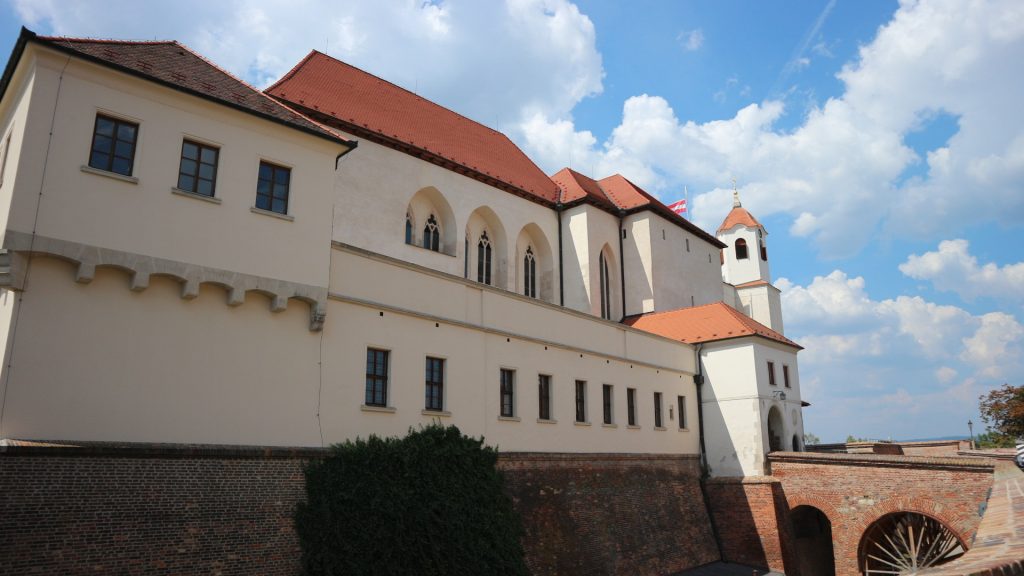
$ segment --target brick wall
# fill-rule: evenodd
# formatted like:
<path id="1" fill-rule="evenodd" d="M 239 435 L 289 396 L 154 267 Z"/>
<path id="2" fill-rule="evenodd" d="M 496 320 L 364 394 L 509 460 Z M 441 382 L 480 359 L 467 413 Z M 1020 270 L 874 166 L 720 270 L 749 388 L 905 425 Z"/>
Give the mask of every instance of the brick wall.
<path id="1" fill-rule="evenodd" d="M 824 513 L 831 525 L 837 576 L 854 576 L 858 574 L 857 557 L 861 536 L 874 521 L 891 512 L 910 511 L 928 515 L 941 521 L 970 546 L 980 523 L 982 510 L 993 482 L 993 464 L 979 459 L 847 454 L 772 453 L 769 458 L 772 477 L 780 482 L 788 511 L 802 505 L 812 506 Z"/>
<path id="2" fill-rule="evenodd" d="M 161 446 L 147 445 L 66 447 L 0 445 L 0 575 L 53 574 L 297 575 L 301 553 L 293 527 L 293 512 L 305 489 L 302 469 L 305 462 L 323 455 L 321 450 Z M 699 488 L 699 468 L 696 457 L 504 454 L 499 461 L 507 476 L 507 488 L 524 520 L 527 561 L 534 574 L 614 574 L 661 575 L 719 559 Z"/>
<path id="3" fill-rule="evenodd" d="M 505 454 L 499 464 L 506 474 L 507 488 L 521 515 L 526 532 L 525 545 L 528 564 L 534 576 L 592 574 L 662 575 L 719 560 L 718 552 L 700 489 L 699 460 L 694 456 Z"/>
<path id="4" fill-rule="evenodd" d="M 718 532 L 722 555 L 722 560 L 782 572 L 788 566 L 793 566 L 793 560 L 791 556 L 789 526 L 785 516 L 786 508 L 781 482 L 771 477 L 748 477 L 744 478 L 714 478 L 706 482 L 710 510 Z"/>
<path id="5" fill-rule="evenodd" d="M 116 574 L 293 575 L 299 570 L 299 548 L 291 520 L 296 501 L 304 497 L 303 461 L 314 453 L 284 450 L 135 449 L 99 448 L 6 448 L 0 459 L 0 574 Z"/>

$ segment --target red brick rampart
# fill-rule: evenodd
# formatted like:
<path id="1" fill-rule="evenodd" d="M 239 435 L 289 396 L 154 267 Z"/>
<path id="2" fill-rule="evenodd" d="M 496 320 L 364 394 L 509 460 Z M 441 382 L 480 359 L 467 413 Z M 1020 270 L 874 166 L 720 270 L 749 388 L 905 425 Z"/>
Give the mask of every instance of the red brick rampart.
<path id="1" fill-rule="evenodd" d="M 320 449 L 145 445 L 50 446 L 44 445 L 0 445 L 0 575 L 63 574 L 298 575 L 300 551 L 292 523 L 295 506 L 305 495 L 303 468 L 307 461 L 325 455 Z M 696 456 L 503 454 L 498 465 L 505 471 L 507 489 L 524 521 L 526 561 L 534 574 L 619 574 L 660 575 L 718 560 L 718 552 L 701 494 Z"/>
<path id="2" fill-rule="evenodd" d="M 588 574 L 660 575 L 673 573 L 718 560 L 719 554 L 701 493 L 699 459 L 694 456 L 511 453 L 500 456 L 499 467 L 505 472 L 507 492 L 512 495 L 523 522 L 528 565 L 533 576 Z"/>
<path id="3" fill-rule="evenodd" d="M 718 532 L 723 561 L 768 569 L 781 572 L 794 563 L 789 545 L 791 538 L 786 512 L 786 504 L 781 482 L 775 478 L 774 477 L 718 478 L 707 480 L 706 485 L 710 510 Z"/>
<path id="4" fill-rule="evenodd" d="M 858 575 L 857 556 L 861 538 L 870 525 L 886 514 L 903 511 L 915 512 L 931 516 L 946 525 L 968 546 L 972 545 L 993 480 L 993 463 L 984 460 L 964 458 L 944 458 L 866 454 L 838 454 L 777 452 L 769 455 L 770 474 L 781 483 L 786 507 L 790 511 L 801 505 L 813 506 L 825 514 L 831 525 L 837 576 L 853 576 Z"/>

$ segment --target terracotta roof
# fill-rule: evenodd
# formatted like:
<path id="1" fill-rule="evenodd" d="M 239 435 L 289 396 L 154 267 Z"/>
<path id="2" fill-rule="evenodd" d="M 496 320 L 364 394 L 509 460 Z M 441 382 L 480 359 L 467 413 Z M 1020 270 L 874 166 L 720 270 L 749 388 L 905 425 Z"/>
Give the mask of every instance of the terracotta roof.
<path id="1" fill-rule="evenodd" d="M 619 208 L 606 195 L 596 180 L 568 168 L 564 168 L 550 178 L 558 186 L 560 194 L 559 201 L 564 204 L 568 204 L 583 199 L 589 200 L 606 208 L 615 210 Z"/>
<path id="2" fill-rule="evenodd" d="M 718 229 L 717 234 L 726 231 L 737 225 L 743 225 L 752 228 L 759 227 L 763 227 L 746 209 L 741 206 L 734 206 Z"/>
<path id="3" fill-rule="evenodd" d="M 623 319 L 623 323 L 638 329 L 690 344 L 723 340 L 747 336 L 760 336 L 802 350 L 801 346 L 775 331 L 761 324 L 723 302 L 717 302 L 707 305 L 632 316 Z"/>
<path id="4" fill-rule="evenodd" d="M 740 284 L 733 286 L 736 288 L 744 288 L 760 286 L 767 285 L 772 286 L 771 283 L 764 280 L 756 280 Z"/>
<path id="5" fill-rule="evenodd" d="M 137 76 L 294 128 L 353 147 L 355 143 L 271 98 L 255 88 L 227 72 L 187 47 L 175 41 L 127 41 L 38 36 L 24 28 L 11 63 L 20 56 L 18 49 L 26 41 L 33 41 L 86 59 Z M 13 72 L 13 67 L 9 64 L 9 71 Z"/>
<path id="6" fill-rule="evenodd" d="M 544 203 L 552 204 L 558 201 L 558 187 L 507 136 L 366 72 L 314 50 L 277 82 L 264 92 L 306 110 L 317 112 L 331 119 L 334 126 L 358 136 L 368 133 L 382 139 L 386 143 L 399 143 L 412 148 L 411 153 L 418 157 L 422 151 L 454 165 L 446 167 L 461 173 L 466 171 L 498 181 Z"/>

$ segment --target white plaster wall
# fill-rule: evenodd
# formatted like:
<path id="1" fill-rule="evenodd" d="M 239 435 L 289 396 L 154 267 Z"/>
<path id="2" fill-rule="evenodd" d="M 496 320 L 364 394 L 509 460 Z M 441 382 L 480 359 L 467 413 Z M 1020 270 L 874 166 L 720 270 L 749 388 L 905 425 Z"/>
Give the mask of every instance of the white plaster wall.
<path id="1" fill-rule="evenodd" d="M 29 63 L 25 63 L 16 69 L 0 106 L 0 125 L 3 129 L 0 133 L 0 162 L 4 163 L 3 180 L 0 184 L 0 230 L 6 230 L 8 218 L 12 205 L 14 191 L 19 173 L 19 166 L 24 159 L 21 152 L 27 137 L 39 137 L 37 133 L 31 131 L 26 133 L 34 83 L 34 67 Z M 30 62 L 35 58 L 27 55 L 26 59 Z M 9 146 L 4 150 L 5 144 L 9 140 Z"/>
<path id="2" fill-rule="evenodd" d="M 705 378 L 702 393 L 705 429 L 705 443 L 710 474 L 714 476 L 738 476 L 763 474 L 764 458 L 761 420 L 753 344 L 747 338 L 706 344 L 702 347 L 701 356 Z"/>
<path id="3" fill-rule="evenodd" d="M 650 229 L 654 294 L 654 312 L 707 304 L 722 300 L 721 285 L 721 267 L 718 248 L 660 216 L 646 211 L 643 216 L 649 223 Z"/>
<path id="4" fill-rule="evenodd" d="M 772 285 L 760 285 L 735 289 L 742 307 L 741 310 L 750 317 L 764 325 L 780 333 L 784 333 L 782 317 L 780 291 Z"/>
<path id="5" fill-rule="evenodd" d="M 725 256 L 721 271 L 723 280 L 734 285 L 760 280 L 771 282 L 769 262 L 761 259 L 758 236 L 758 228 L 748 228 L 741 225 L 737 225 L 732 228 L 717 235 L 718 239 L 728 246 L 724 251 Z M 736 258 L 735 242 L 741 238 L 746 240 L 748 251 L 748 258 L 740 260 Z M 767 233 L 763 233 L 766 241 Z"/>
<path id="6" fill-rule="evenodd" d="M 463 276 L 465 267 L 465 239 L 471 214 L 483 208 L 494 216 L 506 236 L 503 245 L 492 254 L 496 265 L 493 286 L 514 291 L 521 283 L 514 262 L 522 257 L 516 253 L 516 241 L 523 229 L 532 224 L 535 235 L 557 250 L 558 221 L 555 210 L 406 154 L 366 140 L 360 140 L 359 147 L 339 163 L 334 182 L 336 201 L 333 238 L 337 241 L 451 274 Z M 404 225 L 407 208 L 417 192 L 426 188 L 436 189 L 452 210 L 452 222 L 442 222 L 444 229 L 453 231 L 454 244 L 439 253 L 422 248 L 420 242 L 424 220 L 415 222 L 417 245 L 405 245 L 404 240 Z M 547 270 L 538 270 L 538 277 L 550 283 L 546 300 L 557 302 L 557 257 L 550 260 Z M 470 240 L 469 278 L 476 278 L 476 248 L 479 230 L 473 229 Z"/>
<path id="7" fill-rule="evenodd" d="M 792 438 L 795 434 L 802 442 L 803 432 L 803 424 L 797 355 L 797 351 L 791 347 L 767 341 L 759 338 L 754 346 L 756 370 L 758 374 L 758 385 L 764 408 L 763 426 L 764 450 L 768 451 L 767 420 L 768 408 L 773 405 L 778 407 L 783 417 L 783 425 L 782 446 L 784 450 L 793 450 Z M 767 361 L 775 362 L 776 386 L 769 385 Z M 784 387 L 783 366 L 789 366 L 790 388 Z M 779 398 L 777 392 L 784 392 L 786 397 L 784 401 Z"/>
<path id="8" fill-rule="evenodd" d="M 565 290 L 565 307 L 584 312 L 600 317 L 599 257 L 603 249 L 611 255 L 609 266 L 612 318 L 617 320 L 622 316 L 619 253 L 619 228 L 618 217 L 587 204 L 581 204 L 566 210 L 562 213 L 563 225 L 563 258 Z"/>
<path id="9" fill-rule="evenodd" d="M 269 121 L 72 58 L 29 44 L 24 63 L 37 63 L 27 124 L 32 127 L 24 141 L 8 228 L 75 242 L 306 284 L 325 286 L 330 237 L 334 161 L 343 146 Z M 138 184 L 80 170 L 87 163 L 97 111 L 140 123 L 133 174 Z M 186 137 L 220 146 L 216 193 L 221 205 L 171 193 L 177 181 L 182 141 Z M 258 167 L 262 159 L 292 168 L 288 213 L 295 218 L 292 222 L 249 211 L 255 204 Z M 54 114 L 54 132 L 47 159 L 47 131 Z M 46 166 L 45 184 L 40 195 L 44 161 Z"/>
<path id="10" fill-rule="evenodd" d="M 168 278 L 153 277 L 148 290 L 131 292 L 127 273 L 102 267 L 89 285 L 74 282 L 75 267 L 54 258 L 33 258 L 14 339 L 13 354 L 4 359 L 11 364 L 0 438 L 278 445 L 321 445 L 316 416 L 320 335 L 308 330 L 308 308 L 304 305 L 289 306 L 284 312 L 271 313 L 268 298 L 251 292 L 242 306 L 227 307 L 225 290 L 205 283 L 196 299 L 180 299 L 180 284 Z"/>
<path id="11" fill-rule="evenodd" d="M 637 314 L 655 311 L 654 270 L 654 255 L 652 247 L 651 215 L 641 212 L 624 217 L 623 226 L 627 232 L 623 244 L 623 256 L 625 269 L 626 303 L 625 315 Z"/>

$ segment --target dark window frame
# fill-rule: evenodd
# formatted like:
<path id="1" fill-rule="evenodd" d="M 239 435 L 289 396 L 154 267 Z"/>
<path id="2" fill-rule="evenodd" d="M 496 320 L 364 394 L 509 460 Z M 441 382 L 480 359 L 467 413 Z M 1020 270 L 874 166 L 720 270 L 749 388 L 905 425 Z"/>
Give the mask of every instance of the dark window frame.
<path id="1" fill-rule="evenodd" d="M 524 295 L 533 298 L 537 298 L 536 281 L 536 259 L 531 246 L 528 246 L 524 256 Z"/>
<path id="2" fill-rule="evenodd" d="M 181 190 L 204 197 L 216 198 L 216 184 L 219 167 L 219 147 L 185 138 L 182 142 L 178 176 L 176 187 Z M 212 166 L 213 173 L 211 178 L 204 178 L 201 174 L 201 168 L 204 165 Z M 188 145 L 196 146 L 197 151 L 195 159 L 186 157 L 186 149 Z M 214 152 L 214 160 L 212 164 L 203 161 L 203 150 Z M 195 163 L 195 171 L 191 175 L 183 171 L 187 160 Z M 200 181 L 210 181 L 210 193 L 208 194 L 200 191 Z M 183 186 L 183 177 L 192 178 L 192 186 Z"/>
<path id="3" fill-rule="evenodd" d="M 686 398 L 683 394 L 677 397 L 678 421 L 679 430 L 683 430 L 687 428 L 686 415 Z"/>
<path id="4" fill-rule="evenodd" d="M 607 384 L 602 384 L 602 391 L 603 417 L 603 423 L 607 425 L 614 424 L 613 401 L 614 388 L 613 385 Z"/>
<path id="5" fill-rule="evenodd" d="M 290 190 L 291 168 L 263 160 L 261 160 L 259 166 L 256 204 L 256 208 L 262 210 L 279 214 L 288 215 L 290 200 Z M 270 184 L 269 192 L 260 192 L 260 185 L 263 181 Z M 287 175 L 285 184 L 278 182 L 278 173 L 283 173 Z M 282 210 L 274 210 L 275 201 L 281 201 L 284 205 Z M 264 166 L 270 170 L 270 177 L 269 181 L 263 177 Z"/>
<path id="6" fill-rule="evenodd" d="M 599 256 L 599 288 L 600 294 L 601 318 L 610 320 L 612 316 L 611 287 L 610 276 L 606 257 L 603 251 Z"/>
<path id="7" fill-rule="evenodd" d="M 427 356 L 425 359 L 425 398 L 424 409 L 430 411 L 435 411 L 440 412 L 444 410 L 444 390 L 445 368 L 445 359 L 436 357 Z"/>
<path id="8" fill-rule="evenodd" d="M 663 412 L 662 401 L 662 394 L 659 392 L 654 392 L 654 424 L 655 428 L 663 428 L 662 410 Z"/>
<path id="9" fill-rule="evenodd" d="M 783 374 L 784 386 L 787 388 L 791 388 L 788 365 L 783 364 Z"/>
<path id="10" fill-rule="evenodd" d="M 629 426 L 637 426 L 636 411 L 636 388 L 627 388 L 627 421 Z"/>
<path id="11" fill-rule="evenodd" d="M 492 269 L 493 267 L 491 242 L 485 229 L 481 234 L 477 248 L 478 257 L 477 276 L 477 282 L 489 285 L 492 283 Z"/>
<path id="12" fill-rule="evenodd" d="M 538 374 L 538 418 L 542 420 L 551 420 L 551 376 L 544 374 Z"/>
<path id="13" fill-rule="evenodd" d="M 95 169 L 131 177 L 134 172 L 134 162 L 140 129 L 140 124 L 132 121 L 117 118 L 97 112 L 94 123 L 94 130 L 89 152 L 88 166 Z M 100 134 L 100 120 L 113 123 L 111 136 Z M 117 153 L 118 143 L 124 143 L 130 146 L 130 155 L 126 157 Z M 110 145 L 108 150 L 97 149 L 97 141 L 99 137 L 110 139 Z M 121 127 L 130 127 L 134 130 L 131 140 L 121 138 Z M 127 171 L 115 170 L 115 164 L 118 159 L 128 161 Z M 96 153 L 108 157 L 102 162 L 97 161 Z"/>
<path id="14" fill-rule="evenodd" d="M 735 245 L 735 255 L 737 260 L 743 260 L 749 258 L 749 252 L 746 240 L 742 238 L 736 240 Z"/>
<path id="15" fill-rule="evenodd" d="M 432 251 L 439 252 L 440 250 L 440 226 L 434 214 L 430 214 L 424 227 L 423 236 L 422 247 Z"/>
<path id="16" fill-rule="evenodd" d="M 575 380 L 575 422 L 580 423 L 587 423 L 586 404 L 586 396 L 587 382 L 584 380 Z"/>
<path id="17" fill-rule="evenodd" d="M 777 386 L 775 374 L 775 366 L 773 361 L 767 361 L 767 365 L 769 380 L 769 386 Z"/>
<path id="18" fill-rule="evenodd" d="M 388 397 L 388 386 L 390 363 L 390 350 L 367 347 L 366 384 L 364 402 L 365 406 L 387 407 Z"/>
<path id="19" fill-rule="evenodd" d="M 500 411 L 501 416 L 507 418 L 515 418 L 514 388 L 515 384 L 515 370 L 503 368 L 500 371 L 500 398 L 501 402 Z"/>
<path id="20" fill-rule="evenodd" d="M 411 216 L 407 211 L 405 222 L 405 243 L 411 246 L 414 242 L 414 237 L 412 220 Z"/>

